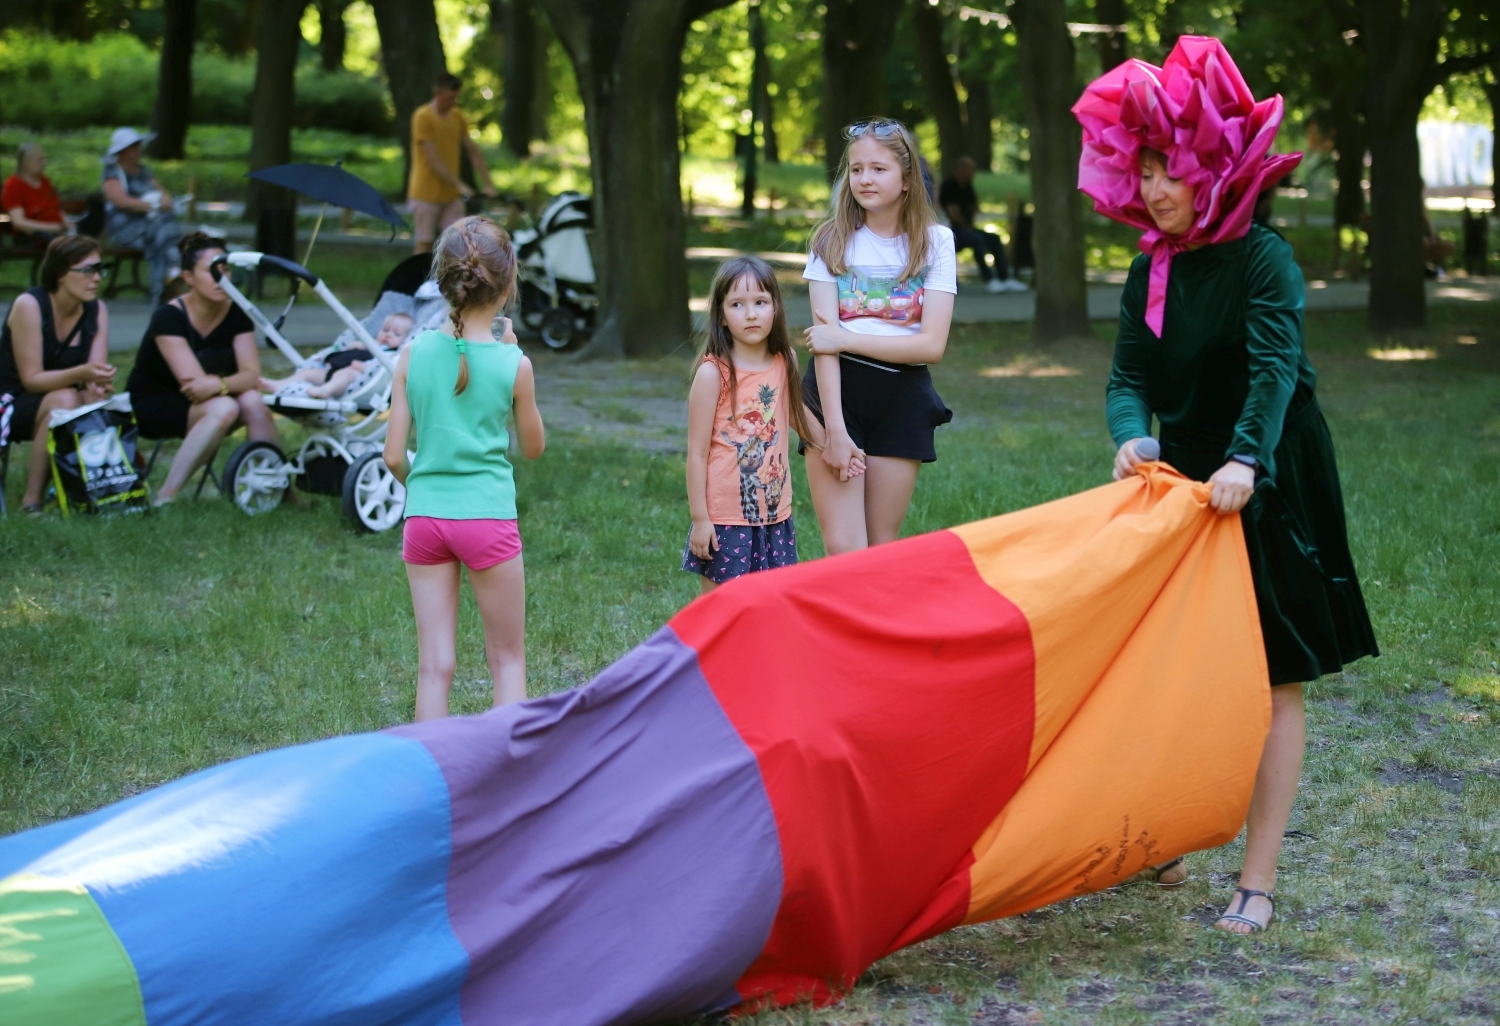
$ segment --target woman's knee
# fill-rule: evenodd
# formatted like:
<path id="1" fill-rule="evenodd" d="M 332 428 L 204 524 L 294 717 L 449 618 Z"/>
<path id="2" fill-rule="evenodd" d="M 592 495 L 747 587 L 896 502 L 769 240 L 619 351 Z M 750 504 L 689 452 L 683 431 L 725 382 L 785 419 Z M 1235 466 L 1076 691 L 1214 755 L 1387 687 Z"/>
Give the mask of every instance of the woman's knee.
<path id="1" fill-rule="evenodd" d="M 217 431 L 226 431 L 233 427 L 238 421 L 240 416 L 240 407 L 235 398 L 227 396 L 216 396 L 205 401 L 203 405 L 203 419 L 213 423 Z"/>

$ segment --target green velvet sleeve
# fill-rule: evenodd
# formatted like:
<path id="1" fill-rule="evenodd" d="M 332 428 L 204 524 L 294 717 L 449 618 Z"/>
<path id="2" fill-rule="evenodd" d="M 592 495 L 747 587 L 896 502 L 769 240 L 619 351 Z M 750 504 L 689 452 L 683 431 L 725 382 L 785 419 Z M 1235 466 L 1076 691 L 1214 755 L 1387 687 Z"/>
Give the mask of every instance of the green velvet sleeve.
<path id="1" fill-rule="evenodd" d="M 1144 311 L 1148 264 L 1138 257 L 1128 277 L 1122 296 L 1120 318 L 1112 369 L 1106 390 L 1106 411 L 1108 428 L 1116 446 L 1150 434 L 1152 413 L 1147 401 L 1143 352 L 1136 336 Z"/>
<path id="2" fill-rule="evenodd" d="M 1253 232 L 1249 257 L 1246 320 L 1249 373 L 1249 391 L 1225 459 L 1238 453 L 1255 457 L 1269 475 L 1275 472 L 1272 455 L 1279 441 L 1287 409 L 1297 384 L 1303 341 L 1304 281 L 1289 244 L 1273 232 Z"/>

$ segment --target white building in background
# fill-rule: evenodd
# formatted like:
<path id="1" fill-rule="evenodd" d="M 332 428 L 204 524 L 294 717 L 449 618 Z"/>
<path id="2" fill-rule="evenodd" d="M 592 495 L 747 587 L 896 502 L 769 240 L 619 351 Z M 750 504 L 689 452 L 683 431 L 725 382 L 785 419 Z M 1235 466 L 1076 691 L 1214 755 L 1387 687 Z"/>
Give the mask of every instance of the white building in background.
<path id="1" fill-rule="evenodd" d="M 1456 122 L 1422 121 L 1418 126 L 1422 178 L 1427 189 L 1494 188 L 1492 158 L 1495 134 L 1489 126 Z"/>

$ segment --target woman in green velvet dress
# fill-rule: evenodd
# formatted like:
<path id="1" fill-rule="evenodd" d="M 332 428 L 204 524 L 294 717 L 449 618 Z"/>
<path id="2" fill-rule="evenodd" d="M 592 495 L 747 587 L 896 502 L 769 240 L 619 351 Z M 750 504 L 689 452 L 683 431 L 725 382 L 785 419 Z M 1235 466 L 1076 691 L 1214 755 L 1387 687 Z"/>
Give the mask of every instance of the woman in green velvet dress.
<path id="1" fill-rule="evenodd" d="M 1245 859 L 1237 892 L 1218 927 L 1244 934 L 1265 928 L 1272 916 L 1276 863 L 1300 777 L 1305 729 L 1302 684 L 1378 651 L 1348 546 L 1343 505 L 1332 441 L 1315 396 L 1316 375 L 1303 350 L 1304 279 L 1288 244 L 1274 230 L 1257 223 L 1239 240 L 1185 249 L 1172 259 L 1160 338 L 1145 323 L 1150 256 L 1136 258 L 1126 283 L 1107 402 L 1108 426 L 1119 448 L 1114 471 L 1118 480 L 1141 462 L 1136 444 L 1150 435 L 1153 416 L 1160 425 L 1161 460 L 1185 475 L 1212 484 L 1211 504 L 1220 514 L 1241 513 L 1270 672 L 1273 715 L 1249 810 Z M 1142 148 L 1140 194 L 1159 230 L 1169 237 L 1186 234 L 1194 217 L 1194 186 L 1168 176 L 1164 155 Z M 1178 859 L 1154 871 L 1159 882 L 1170 885 L 1186 878 Z"/>

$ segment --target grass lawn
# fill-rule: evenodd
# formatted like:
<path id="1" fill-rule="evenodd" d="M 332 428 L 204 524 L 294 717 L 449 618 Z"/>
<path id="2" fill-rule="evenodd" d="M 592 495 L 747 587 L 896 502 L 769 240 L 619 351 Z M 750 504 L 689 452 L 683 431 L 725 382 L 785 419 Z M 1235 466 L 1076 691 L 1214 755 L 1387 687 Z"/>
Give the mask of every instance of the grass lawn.
<path id="1" fill-rule="evenodd" d="M 1282 863 L 1277 922 L 1266 935 L 1233 939 L 1205 928 L 1233 885 L 1241 844 L 1191 857 L 1192 882 L 1171 893 L 1144 886 L 1089 896 L 1010 920 L 953 931 L 880 962 L 839 1007 L 765 1012 L 748 1023 L 1492 1023 L 1500 1012 L 1500 434 L 1500 322 L 1492 306 L 1436 306 L 1428 332 L 1390 344 L 1371 339 L 1358 312 L 1311 316 L 1308 341 L 1341 460 L 1352 540 L 1384 655 L 1310 686 L 1308 760 Z M 344 526 L 334 501 L 316 498 L 249 520 L 222 501 L 183 502 L 156 515 L 115 521 L 9 518 L 0 538 L 0 833 L 75 815 L 206 765 L 272 747 L 403 722 L 412 714 L 416 645 L 396 534 L 357 537 Z M 556 435 L 545 458 L 518 471 L 529 588 L 531 686 L 535 694 L 577 686 L 650 633 L 697 591 L 677 566 L 687 523 L 681 457 Z M 1111 454 L 1101 410 L 1110 349 L 1105 341 L 1037 353 L 1024 343 L 1024 325 L 961 327 L 937 381 L 958 418 L 940 437 L 940 462 L 924 471 L 907 527 L 917 533 L 1045 501 L 1106 481 Z M 473 603 L 463 614 L 454 711 L 482 710 L 490 691 Z M 797 508 L 805 559 L 821 554 L 804 487 Z M 1373 360 L 1370 350 L 1431 350 L 1431 360 Z M 23 471 L 13 466 L 7 492 L 17 502 Z"/>

